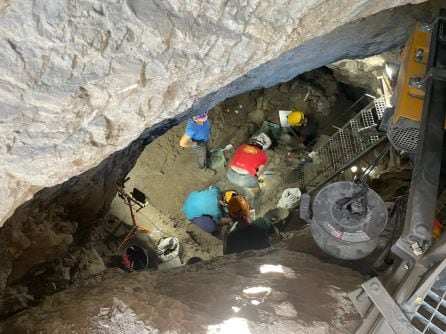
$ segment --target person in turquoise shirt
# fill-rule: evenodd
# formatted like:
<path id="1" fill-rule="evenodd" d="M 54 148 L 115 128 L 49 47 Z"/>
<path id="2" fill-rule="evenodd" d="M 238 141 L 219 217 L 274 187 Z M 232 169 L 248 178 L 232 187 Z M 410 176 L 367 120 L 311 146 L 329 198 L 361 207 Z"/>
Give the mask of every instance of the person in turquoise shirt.
<path id="1" fill-rule="evenodd" d="M 223 199 L 221 191 L 216 187 L 210 187 L 209 189 L 200 191 L 194 191 L 189 194 L 183 206 L 183 211 L 187 219 L 200 228 L 208 233 L 213 234 L 217 231 L 217 223 L 230 221 L 231 220 L 223 217 L 223 210 L 222 203 Z"/>

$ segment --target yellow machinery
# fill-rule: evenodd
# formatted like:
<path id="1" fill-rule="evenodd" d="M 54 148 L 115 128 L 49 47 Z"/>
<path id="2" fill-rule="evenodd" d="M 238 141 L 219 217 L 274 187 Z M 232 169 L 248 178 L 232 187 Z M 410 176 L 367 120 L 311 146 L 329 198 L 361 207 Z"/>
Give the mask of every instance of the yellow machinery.
<path id="1" fill-rule="evenodd" d="M 446 334 L 446 234 L 443 233 L 433 240 L 432 232 L 436 230 L 434 225 L 438 191 L 445 188 L 446 160 L 445 114 L 446 110 L 446 9 L 442 9 L 432 24 L 417 24 L 404 50 L 395 93 L 393 97 L 394 109 L 386 124 L 388 140 L 398 149 L 410 154 L 414 165 L 409 195 L 407 203 L 396 208 L 398 221 L 403 222 L 399 238 L 391 246 L 393 263 L 384 274 L 364 282 L 359 289 L 349 294 L 359 313 L 363 316 L 363 322 L 355 333 L 411 333 L 416 334 L 427 333 Z"/>
<path id="2" fill-rule="evenodd" d="M 397 82 L 395 108 L 393 115 L 388 126 L 387 132 L 389 140 L 395 148 L 408 153 L 415 153 L 418 141 L 421 118 L 425 93 L 425 79 L 429 57 L 429 50 L 431 39 L 432 26 L 424 23 L 417 23 L 407 43 L 402 55 L 400 68 Z"/>

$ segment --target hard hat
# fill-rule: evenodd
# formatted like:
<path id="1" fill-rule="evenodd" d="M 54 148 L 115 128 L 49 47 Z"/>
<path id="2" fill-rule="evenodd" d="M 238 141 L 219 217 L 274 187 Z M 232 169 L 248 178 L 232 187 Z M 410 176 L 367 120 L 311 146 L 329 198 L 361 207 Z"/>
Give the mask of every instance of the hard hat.
<path id="1" fill-rule="evenodd" d="M 239 194 L 235 191 L 229 190 L 231 191 L 226 191 L 224 194 L 224 199 L 225 203 L 229 203 L 230 199 L 234 196 Z"/>
<path id="2" fill-rule="evenodd" d="M 250 137 L 249 144 L 257 146 L 261 149 L 264 150 L 268 149 L 271 146 L 272 142 L 268 135 L 267 135 L 264 133 L 260 133 L 260 134 L 251 138 Z"/>
<path id="3" fill-rule="evenodd" d="M 299 126 L 303 123 L 304 119 L 305 116 L 303 112 L 299 111 L 292 111 L 287 117 L 287 121 L 290 126 Z"/>
<path id="4" fill-rule="evenodd" d="M 235 195 L 229 200 L 228 205 L 228 212 L 232 219 L 233 218 L 242 217 L 246 219 L 248 218 L 250 213 L 250 209 L 248 201 L 243 197 L 239 195 Z"/>

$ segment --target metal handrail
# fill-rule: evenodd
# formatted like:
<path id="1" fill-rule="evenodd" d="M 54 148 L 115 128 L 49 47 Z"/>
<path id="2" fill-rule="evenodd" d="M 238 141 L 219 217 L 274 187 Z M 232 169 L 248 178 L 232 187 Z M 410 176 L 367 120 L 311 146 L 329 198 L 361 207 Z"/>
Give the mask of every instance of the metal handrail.
<path id="1" fill-rule="evenodd" d="M 300 186 L 305 188 L 312 187 L 314 189 L 327 182 L 347 168 L 361 157 L 379 144 L 383 142 L 385 135 L 377 131 L 377 126 L 383 114 L 375 109 L 381 98 L 375 98 L 346 124 L 314 150 L 320 159 L 320 164 L 314 164 L 312 163 L 299 166 L 297 170 Z M 358 103 L 361 99 L 354 104 Z"/>

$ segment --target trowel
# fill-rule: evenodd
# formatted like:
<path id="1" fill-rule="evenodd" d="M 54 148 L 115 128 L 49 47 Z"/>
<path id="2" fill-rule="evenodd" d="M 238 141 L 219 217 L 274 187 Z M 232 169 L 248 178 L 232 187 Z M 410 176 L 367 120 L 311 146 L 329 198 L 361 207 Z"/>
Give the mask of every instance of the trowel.
<path id="1" fill-rule="evenodd" d="M 308 103 L 309 106 L 311 111 L 314 112 L 318 111 L 317 106 L 318 106 L 318 102 L 320 97 L 318 95 L 314 95 L 311 90 L 310 88 L 304 98 L 304 102 L 307 103 Z"/>

